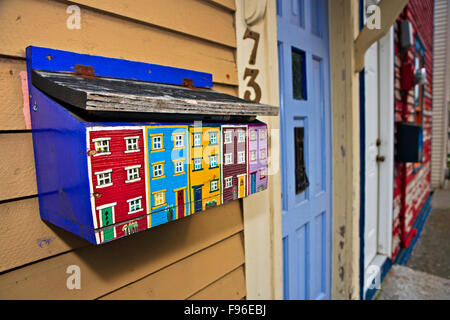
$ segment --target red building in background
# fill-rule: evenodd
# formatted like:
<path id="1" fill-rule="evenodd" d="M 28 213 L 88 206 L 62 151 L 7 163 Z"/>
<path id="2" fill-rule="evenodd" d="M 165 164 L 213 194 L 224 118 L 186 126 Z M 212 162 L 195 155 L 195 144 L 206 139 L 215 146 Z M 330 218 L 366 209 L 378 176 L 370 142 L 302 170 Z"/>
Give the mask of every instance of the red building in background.
<path id="1" fill-rule="evenodd" d="M 430 195 L 431 149 L 432 89 L 433 51 L 434 0 L 411 0 L 397 20 L 395 38 L 395 124 L 402 122 L 411 123 L 422 126 L 423 130 L 422 150 L 423 161 L 419 163 L 394 163 L 395 174 L 394 189 L 394 215 L 392 260 L 396 257 L 400 249 L 408 247 L 413 237 L 415 237 L 417 231 L 412 227 Z M 411 21 L 413 45 L 406 50 L 402 50 L 400 42 L 401 20 Z M 416 70 L 422 68 L 426 68 L 426 84 L 414 84 L 411 73 L 405 72 L 409 69 Z"/>
<path id="2" fill-rule="evenodd" d="M 145 162 L 143 128 L 135 127 L 93 127 L 88 129 L 88 153 L 92 195 L 91 200 L 95 228 L 103 228 L 113 225 L 117 226 L 102 230 L 96 234 L 97 243 L 101 243 L 139 231 L 147 229 L 147 217 Z"/>

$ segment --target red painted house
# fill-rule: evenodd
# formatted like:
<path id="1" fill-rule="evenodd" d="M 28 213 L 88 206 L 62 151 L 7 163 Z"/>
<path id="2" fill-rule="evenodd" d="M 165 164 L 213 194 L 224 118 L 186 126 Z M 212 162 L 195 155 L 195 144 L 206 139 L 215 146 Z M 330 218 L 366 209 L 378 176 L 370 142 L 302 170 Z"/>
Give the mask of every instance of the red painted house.
<path id="1" fill-rule="evenodd" d="M 247 177 L 247 125 L 223 125 L 222 130 L 222 204 L 232 200 L 245 197 L 247 194 L 246 190 L 248 182 Z"/>
<path id="2" fill-rule="evenodd" d="M 399 122 L 406 122 L 422 126 L 423 130 L 422 139 L 422 147 L 423 161 L 416 163 L 394 163 L 394 170 L 395 178 L 394 185 L 394 215 L 392 260 L 396 256 L 401 248 L 407 248 L 417 231 L 412 227 L 430 195 L 431 141 L 432 94 L 433 47 L 434 0 L 411 0 L 397 20 L 395 36 L 395 121 L 397 130 Z M 400 25 L 402 20 L 411 21 L 413 45 L 403 51 L 400 44 Z M 414 85 L 410 70 L 414 71 L 421 68 L 426 68 L 426 84 L 420 84 Z"/>
<path id="3" fill-rule="evenodd" d="M 143 128 L 137 127 L 93 127 L 88 129 L 87 137 L 89 148 L 88 154 L 92 194 L 91 200 L 95 229 L 117 224 L 114 228 L 105 229 L 96 234 L 97 244 L 139 231 L 147 229 L 147 217 L 145 161 Z"/>

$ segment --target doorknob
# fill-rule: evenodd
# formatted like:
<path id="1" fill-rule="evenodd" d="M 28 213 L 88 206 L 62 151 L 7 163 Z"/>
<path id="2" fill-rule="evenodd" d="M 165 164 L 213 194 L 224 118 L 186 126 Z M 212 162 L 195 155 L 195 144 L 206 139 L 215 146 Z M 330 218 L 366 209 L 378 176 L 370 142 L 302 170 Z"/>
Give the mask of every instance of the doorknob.
<path id="1" fill-rule="evenodd" d="M 383 156 L 377 155 L 376 160 L 378 162 L 384 162 L 385 160 L 385 156 Z"/>

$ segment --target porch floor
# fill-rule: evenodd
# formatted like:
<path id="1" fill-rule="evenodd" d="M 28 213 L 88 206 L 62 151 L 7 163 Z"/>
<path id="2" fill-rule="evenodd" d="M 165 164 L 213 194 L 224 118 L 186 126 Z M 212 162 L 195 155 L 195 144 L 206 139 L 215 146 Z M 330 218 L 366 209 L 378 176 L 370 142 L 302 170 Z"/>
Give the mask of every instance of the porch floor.
<path id="1" fill-rule="evenodd" d="M 410 258 L 406 266 L 394 265 L 382 283 L 381 289 L 375 299 L 384 300 L 400 300 L 409 299 L 413 300 L 422 299 L 450 300 L 450 189 L 436 190 L 431 201 L 432 209 Z"/>

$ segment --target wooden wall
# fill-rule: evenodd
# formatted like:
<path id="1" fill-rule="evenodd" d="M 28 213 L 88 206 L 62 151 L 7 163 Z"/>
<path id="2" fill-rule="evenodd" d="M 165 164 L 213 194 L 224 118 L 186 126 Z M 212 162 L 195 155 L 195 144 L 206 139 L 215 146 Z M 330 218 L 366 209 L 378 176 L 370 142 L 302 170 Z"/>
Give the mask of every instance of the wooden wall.
<path id="1" fill-rule="evenodd" d="M 215 90 L 237 95 L 236 44 L 234 21 L 234 0 L 135 0 L 131 2 L 123 0 L 80 0 L 71 2 L 52 0 L 6 0 L 0 2 L 0 148 L 0 255 L 0 299 L 202 299 L 243 299 L 246 295 L 244 268 L 243 227 L 241 203 L 237 201 L 122 239 L 97 247 L 63 230 L 43 222 L 39 216 L 31 131 L 26 129 L 23 111 L 24 100 L 19 73 L 26 70 L 25 59 L 25 47 L 32 45 L 166 65 L 213 73 Z M 81 270 L 81 290 L 68 290 L 66 286 L 67 275 L 66 270 L 69 265 L 78 265 Z M 81 29 L 70 30 L 65 26 L 69 14 L 65 11 L 71 3 L 81 7 Z"/>

